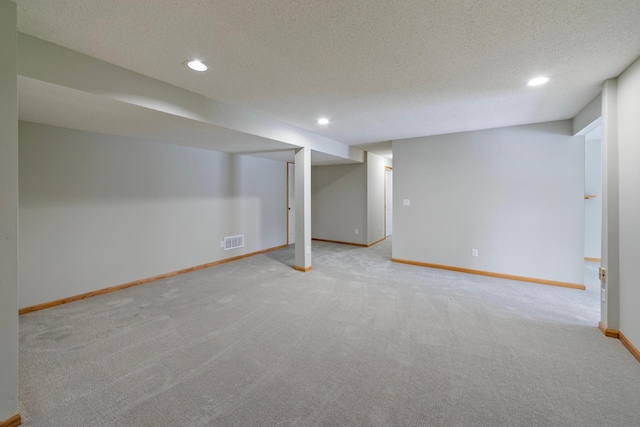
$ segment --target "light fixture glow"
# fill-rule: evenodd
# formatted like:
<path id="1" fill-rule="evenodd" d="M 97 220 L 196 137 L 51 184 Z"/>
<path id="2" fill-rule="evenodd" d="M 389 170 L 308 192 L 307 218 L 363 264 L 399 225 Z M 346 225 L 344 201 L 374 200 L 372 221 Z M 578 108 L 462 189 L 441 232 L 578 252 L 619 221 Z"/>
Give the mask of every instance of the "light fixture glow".
<path id="1" fill-rule="evenodd" d="M 187 61 L 186 65 L 191 69 L 195 71 L 203 72 L 207 70 L 208 66 L 199 60 L 190 60 L 192 61 Z"/>
<path id="2" fill-rule="evenodd" d="M 546 77 L 538 77 L 531 80 L 526 84 L 529 86 L 537 86 L 542 85 L 548 82 L 550 78 Z"/>
<path id="3" fill-rule="evenodd" d="M 326 125 L 330 122 L 328 118 L 326 118 L 322 117 L 324 118 L 320 118 L 317 120 L 317 124 L 322 125 Z"/>

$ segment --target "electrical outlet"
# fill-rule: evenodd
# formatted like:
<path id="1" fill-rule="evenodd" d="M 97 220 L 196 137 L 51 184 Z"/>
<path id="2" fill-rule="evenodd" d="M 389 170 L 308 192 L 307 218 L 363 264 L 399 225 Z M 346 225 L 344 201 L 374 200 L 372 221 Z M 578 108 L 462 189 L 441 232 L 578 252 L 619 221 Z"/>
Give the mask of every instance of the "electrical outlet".
<path id="1" fill-rule="evenodd" d="M 477 257 L 478 255 L 478 249 L 474 249 L 476 248 L 472 249 L 472 255 L 473 257 Z"/>
<path id="2" fill-rule="evenodd" d="M 599 278 L 601 282 L 606 283 L 606 268 L 600 267 L 599 270 Z"/>
<path id="3" fill-rule="evenodd" d="M 403 206 L 410 206 L 410 199 L 403 199 L 402 202 Z"/>

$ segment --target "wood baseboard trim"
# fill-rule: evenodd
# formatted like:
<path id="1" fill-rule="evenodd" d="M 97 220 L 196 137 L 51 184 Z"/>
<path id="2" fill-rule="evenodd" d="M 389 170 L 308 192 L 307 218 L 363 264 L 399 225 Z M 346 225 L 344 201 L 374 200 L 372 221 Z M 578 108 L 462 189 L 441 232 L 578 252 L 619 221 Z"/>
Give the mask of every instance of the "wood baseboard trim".
<path id="1" fill-rule="evenodd" d="M 356 243 L 332 240 L 315 238 L 312 238 L 312 240 L 317 241 L 332 243 L 349 245 L 361 247 L 370 247 L 384 240 L 386 240 L 386 237 L 385 237 L 369 244 Z"/>
<path id="2" fill-rule="evenodd" d="M 620 334 L 619 331 L 611 329 L 607 329 L 603 323 L 599 321 L 598 327 L 603 334 L 607 337 L 615 338 L 618 339 Z"/>
<path id="3" fill-rule="evenodd" d="M 89 292 L 40 304 L 19 309 L 19 315 L 25 314 L 64 304 L 100 295 L 109 293 L 163 279 L 195 271 L 254 256 L 288 247 L 286 244 L 270 248 L 220 260 L 159 275 L 126 283 Z"/>
<path id="4" fill-rule="evenodd" d="M 617 330 L 607 329 L 603 323 L 599 321 L 598 327 L 603 334 L 607 337 L 616 338 L 614 339 L 619 339 L 626 349 L 640 362 L 640 352 L 626 337 L 623 333 Z"/>
<path id="5" fill-rule="evenodd" d="M 0 421 L 0 427 L 17 427 L 21 425 L 22 425 L 20 413 L 15 415 L 3 421 Z"/>
<path id="6" fill-rule="evenodd" d="M 514 275 L 490 272 L 443 265 L 435 264 L 392 258 L 393 263 L 394 262 L 432 268 L 442 269 L 447 270 L 465 273 L 505 279 L 541 284 L 575 289 L 582 290 L 586 290 L 585 286 L 581 284 L 568 283 L 542 279 L 519 276 Z"/>
<path id="7" fill-rule="evenodd" d="M 294 266 L 294 270 L 302 272 L 308 272 L 312 270 L 312 266 L 304 267 L 298 266 Z"/>
<path id="8" fill-rule="evenodd" d="M 386 240 L 386 237 L 382 238 L 378 240 L 367 245 L 367 247 L 370 247 L 377 244 L 378 243 L 383 242 L 381 241 Z"/>
<path id="9" fill-rule="evenodd" d="M 585 257 L 584 256 L 584 260 L 590 262 L 601 262 L 601 258 Z"/>
<path id="10" fill-rule="evenodd" d="M 349 245 L 361 247 L 366 247 L 369 245 L 365 244 L 357 243 L 340 241 L 324 239 L 314 238 L 311 239 L 315 241 L 316 241 L 332 243 Z"/>
<path id="11" fill-rule="evenodd" d="M 640 361 L 640 351 L 626 338 L 622 332 L 618 332 L 619 336 L 619 339 L 622 343 L 627 349 L 636 359 L 639 363 Z"/>

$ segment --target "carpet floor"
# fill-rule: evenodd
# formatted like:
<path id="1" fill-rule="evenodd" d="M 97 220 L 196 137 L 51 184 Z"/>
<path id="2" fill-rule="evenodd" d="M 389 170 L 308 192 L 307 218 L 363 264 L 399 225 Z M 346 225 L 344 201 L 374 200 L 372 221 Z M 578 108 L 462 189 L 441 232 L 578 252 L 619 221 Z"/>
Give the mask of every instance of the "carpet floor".
<path id="1" fill-rule="evenodd" d="M 33 313 L 20 317 L 20 380 L 19 405 L 25 427 L 174 426 L 640 426 L 640 365 L 618 340 L 604 337 L 596 326 L 599 320 L 597 264 L 585 265 L 587 292 L 392 263 L 390 238 L 368 249 L 314 241 L 314 270 L 304 274 L 293 270 L 293 247 Z"/>

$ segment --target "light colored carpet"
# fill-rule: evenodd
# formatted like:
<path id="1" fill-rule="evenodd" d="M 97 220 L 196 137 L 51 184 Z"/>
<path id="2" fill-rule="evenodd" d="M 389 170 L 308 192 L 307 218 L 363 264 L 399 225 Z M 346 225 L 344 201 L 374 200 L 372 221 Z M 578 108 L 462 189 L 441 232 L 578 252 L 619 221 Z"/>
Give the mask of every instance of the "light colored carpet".
<path id="1" fill-rule="evenodd" d="M 20 320 L 20 411 L 27 426 L 377 426 L 640 426 L 640 365 L 617 340 L 604 337 L 596 327 L 599 317 L 596 264 L 586 265 L 588 292 L 512 281 L 390 263 L 390 239 L 369 249 L 314 241 L 314 270 L 308 274 L 292 271 L 294 247 L 23 316 Z"/>

